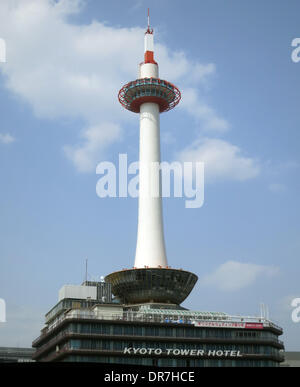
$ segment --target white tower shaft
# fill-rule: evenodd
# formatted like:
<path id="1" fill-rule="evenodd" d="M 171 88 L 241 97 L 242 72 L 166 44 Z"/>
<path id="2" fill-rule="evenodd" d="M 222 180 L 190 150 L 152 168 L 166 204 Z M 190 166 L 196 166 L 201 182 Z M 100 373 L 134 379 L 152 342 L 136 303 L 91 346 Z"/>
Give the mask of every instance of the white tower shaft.
<path id="1" fill-rule="evenodd" d="M 180 90 L 170 82 L 159 78 L 158 65 L 154 58 L 153 30 L 150 26 L 150 22 L 148 17 L 148 27 L 145 34 L 145 43 L 144 62 L 140 65 L 138 79 L 128 82 L 119 90 L 118 97 L 120 104 L 128 110 L 140 114 L 139 176 L 138 227 L 135 263 L 131 270 L 124 270 L 112 273 L 106 277 L 106 282 L 111 283 L 113 294 L 124 304 L 161 303 L 180 305 L 191 291 L 197 280 L 197 276 L 187 271 L 173 269 L 168 266 L 165 248 L 162 209 L 162 186 L 160 164 L 160 114 L 171 110 L 180 102 L 181 96 Z"/>
<path id="2" fill-rule="evenodd" d="M 134 266 L 138 268 L 151 267 L 167 267 L 167 261 L 165 248 L 162 213 L 161 182 L 161 178 L 155 181 L 159 185 L 155 196 L 155 183 L 153 185 L 153 166 L 160 164 L 160 116 L 159 105 L 155 103 L 147 102 L 140 105 L 140 151 L 139 160 L 140 164 L 139 177 L 139 203 L 137 244 L 135 262 Z M 144 63 L 140 67 L 140 78 L 149 78 L 153 77 L 158 78 L 158 64 Z"/>

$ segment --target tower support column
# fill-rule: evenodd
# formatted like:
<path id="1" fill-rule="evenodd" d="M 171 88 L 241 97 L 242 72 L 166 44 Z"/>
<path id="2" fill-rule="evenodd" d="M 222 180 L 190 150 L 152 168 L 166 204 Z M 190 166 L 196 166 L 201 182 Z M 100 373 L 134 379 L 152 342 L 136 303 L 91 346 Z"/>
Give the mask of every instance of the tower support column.
<path id="1" fill-rule="evenodd" d="M 136 248 L 135 267 L 142 268 L 146 266 L 151 267 L 167 267 L 167 261 L 165 247 L 163 227 L 161 191 L 161 180 L 155 172 L 153 168 L 154 164 L 159 165 L 160 161 L 160 118 L 159 105 L 155 103 L 143 103 L 140 108 L 140 148 L 139 193 L 138 224 L 137 244 Z"/>

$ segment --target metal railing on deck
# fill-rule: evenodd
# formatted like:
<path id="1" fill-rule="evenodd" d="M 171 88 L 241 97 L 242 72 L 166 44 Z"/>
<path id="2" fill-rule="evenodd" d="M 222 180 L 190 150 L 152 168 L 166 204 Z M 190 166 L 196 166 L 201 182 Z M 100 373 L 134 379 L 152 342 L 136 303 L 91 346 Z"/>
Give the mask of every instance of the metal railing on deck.
<path id="1" fill-rule="evenodd" d="M 104 320 L 125 321 L 154 323 L 189 324 L 193 325 L 200 322 L 205 322 L 221 324 L 226 324 L 230 323 L 237 324 L 254 323 L 263 324 L 263 327 L 272 327 L 280 331 L 283 329 L 272 322 L 264 318 L 249 316 L 250 317 L 240 316 L 219 315 L 221 316 L 195 315 L 195 312 L 191 312 L 190 317 L 187 313 L 184 317 L 178 313 L 178 315 L 174 314 L 170 315 L 147 312 L 138 312 L 126 311 L 121 313 L 111 314 L 105 314 L 101 311 L 92 310 L 72 310 L 60 317 L 47 327 L 43 329 L 42 333 L 33 343 L 33 345 L 53 330 L 64 321 L 70 319 Z M 238 329 L 239 325 L 236 326 Z"/>

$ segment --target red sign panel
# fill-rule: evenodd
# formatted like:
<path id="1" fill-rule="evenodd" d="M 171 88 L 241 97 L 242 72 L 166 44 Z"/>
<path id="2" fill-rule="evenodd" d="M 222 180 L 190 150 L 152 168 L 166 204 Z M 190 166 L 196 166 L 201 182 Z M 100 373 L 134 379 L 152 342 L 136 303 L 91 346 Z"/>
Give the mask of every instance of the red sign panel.
<path id="1" fill-rule="evenodd" d="M 245 326 L 246 329 L 263 329 L 263 324 L 261 323 L 246 323 Z"/>
<path id="2" fill-rule="evenodd" d="M 228 322 L 208 321 L 204 321 L 202 322 L 195 322 L 194 325 L 198 327 L 206 327 L 225 328 L 229 328 L 248 329 L 263 329 L 263 324 L 261 323 L 254 323 L 234 322 Z"/>

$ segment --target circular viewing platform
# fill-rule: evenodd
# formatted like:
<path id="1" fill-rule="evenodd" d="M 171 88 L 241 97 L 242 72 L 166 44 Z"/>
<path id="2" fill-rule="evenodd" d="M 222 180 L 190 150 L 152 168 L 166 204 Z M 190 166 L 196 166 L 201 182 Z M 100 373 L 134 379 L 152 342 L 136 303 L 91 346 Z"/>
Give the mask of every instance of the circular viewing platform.
<path id="1" fill-rule="evenodd" d="M 136 268 L 115 272 L 106 276 L 104 281 L 111 283 L 112 289 L 112 293 L 122 302 L 126 304 L 149 303 L 147 302 L 162 303 L 166 303 L 180 305 L 188 296 L 192 290 L 198 279 L 197 275 L 187 271 L 168 268 Z"/>
<path id="2" fill-rule="evenodd" d="M 143 78 L 130 82 L 124 86 L 122 88 L 119 92 L 118 98 L 123 107 L 133 112 L 138 113 L 140 112 L 140 106 L 144 103 L 150 102 L 159 104 L 160 112 L 170 111 L 180 102 L 181 94 L 178 88 L 169 82 L 155 78 Z"/>

